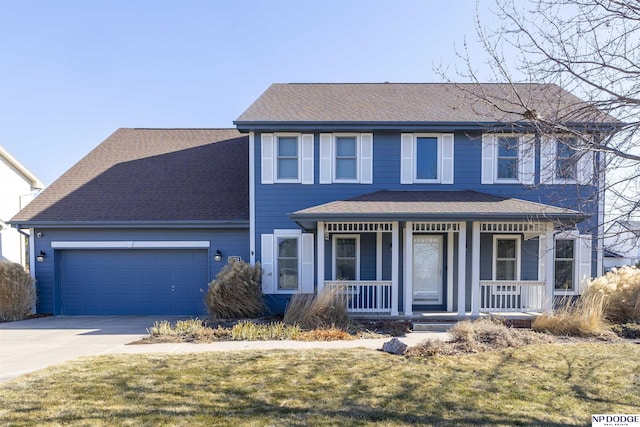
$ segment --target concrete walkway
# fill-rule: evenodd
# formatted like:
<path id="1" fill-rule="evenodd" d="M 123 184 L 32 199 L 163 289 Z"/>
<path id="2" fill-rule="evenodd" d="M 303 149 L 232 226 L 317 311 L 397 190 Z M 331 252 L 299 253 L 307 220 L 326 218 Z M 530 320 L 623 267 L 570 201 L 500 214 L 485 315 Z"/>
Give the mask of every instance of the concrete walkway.
<path id="1" fill-rule="evenodd" d="M 156 320 L 167 320 L 173 323 L 185 317 L 165 316 L 59 316 L 33 319 L 14 322 L 0 323 L 0 382 L 31 372 L 80 357 L 107 354 L 180 353 L 218 351 L 261 350 L 288 349 L 286 350 L 363 348 L 378 349 L 390 338 L 378 339 L 362 339 L 347 341 L 313 342 L 289 341 L 229 341 L 206 344 L 196 344 L 186 343 L 125 345 L 147 336 L 147 328 L 151 327 Z M 413 332 L 398 338 L 410 347 L 428 339 L 446 339 L 450 336 L 444 332 Z"/>

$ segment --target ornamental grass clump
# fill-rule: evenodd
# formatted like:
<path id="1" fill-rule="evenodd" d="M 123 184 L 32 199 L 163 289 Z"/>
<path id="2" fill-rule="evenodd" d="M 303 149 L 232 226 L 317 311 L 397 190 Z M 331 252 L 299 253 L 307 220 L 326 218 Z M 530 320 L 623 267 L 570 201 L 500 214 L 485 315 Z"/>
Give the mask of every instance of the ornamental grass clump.
<path id="1" fill-rule="evenodd" d="M 593 280 L 585 292 L 585 296 L 591 293 L 596 293 L 602 295 L 605 301 L 603 314 L 606 320 L 617 324 L 621 324 L 629 322 L 640 322 L 640 269 L 634 266 L 625 266 L 620 268 L 616 268 L 602 276 Z"/>
<path id="2" fill-rule="evenodd" d="M 231 338 L 236 341 L 252 341 L 275 340 L 296 340 L 301 332 L 301 329 L 295 325 L 289 325 L 279 322 L 264 324 L 256 323 L 248 321 L 241 321 L 232 327 L 231 332 Z"/>
<path id="3" fill-rule="evenodd" d="M 265 312 L 265 303 L 262 293 L 261 282 L 262 270 L 260 264 L 251 265 L 242 261 L 236 261 L 228 264 L 218 273 L 215 280 L 210 283 L 205 298 L 205 304 L 212 319 L 238 319 L 259 317 Z"/>
<path id="4" fill-rule="evenodd" d="M 344 302 L 337 296 L 335 291 L 326 289 L 316 295 L 312 294 L 297 294 L 293 296 L 289 303 L 285 312 L 283 322 L 287 324 L 297 325 L 306 330 L 334 328 L 344 329 L 349 328 L 351 322 L 347 314 Z"/>
<path id="5" fill-rule="evenodd" d="M 31 312 L 32 307 L 35 303 L 36 299 L 36 291 L 34 285 L 35 281 L 24 269 L 20 264 L 6 261 L 0 261 L 0 321 L 12 321 L 26 318 Z"/>

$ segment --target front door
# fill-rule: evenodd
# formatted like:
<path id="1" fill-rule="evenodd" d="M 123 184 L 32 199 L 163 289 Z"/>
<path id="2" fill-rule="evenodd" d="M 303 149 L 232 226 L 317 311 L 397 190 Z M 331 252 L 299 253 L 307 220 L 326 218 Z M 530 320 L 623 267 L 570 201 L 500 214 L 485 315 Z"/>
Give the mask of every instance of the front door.
<path id="1" fill-rule="evenodd" d="M 443 236 L 439 235 L 413 235 L 413 303 L 425 305 L 441 305 L 443 302 L 442 258 L 443 246 Z"/>

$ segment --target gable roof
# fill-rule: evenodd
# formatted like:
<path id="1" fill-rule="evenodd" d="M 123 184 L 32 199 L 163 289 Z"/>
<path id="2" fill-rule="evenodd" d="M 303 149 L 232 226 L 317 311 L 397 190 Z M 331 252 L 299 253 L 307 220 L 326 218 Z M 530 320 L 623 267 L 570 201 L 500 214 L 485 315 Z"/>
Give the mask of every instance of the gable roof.
<path id="1" fill-rule="evenodd" d="M 574 113 L 578 110 L 589 112 L 581 122 L 603 121 L 616 122 L 613 118 L 605 115 L 577 97 L 555 85 L 547 84 L 484 84 L 430 83 L 327 83 L 323 84 L 303 83 L 273 84 L 234 122 L 241 131 L 276 123 L 324 123 L 328 124 L 347 123 L 374 123 L 399 124 L 438 123 L 442 124 L 461 123 L 489 124 L 522 122 L 524 111 L 519 105 L 522 101 L 544 117 Z M 513 113 L 505 114 L 477 99 L 481 94 Z"/>
<path id="2" fill-rule="evenodd" d="M 620 224 L 625 228 L 631 232 L 636 236 L 640 237 L 640 221 L 619 221 Z"/>
<path id="3" fill-rule="evenodd" d="M 79 223 L 83 224 L 125 222 L 248 222 L 248 137 L 242 135 L 235 129 L 119 129 L 64 174 L 10 221 L 15 224 L 27 225 Z"/>
<path id="4" fill-rule="evenodd" d="M 26 181 L 30 183 L 32 190 L 40 190 L 45 188 L 44 183 L 39 179 L 28 169 L 20 162 L 8 152 L 5 148 L 0 145 L 0 160 L 4 161 L 12 168 L 23 177 Z"/>
<path id="5" fill-rule="evenodd" d="M 344 200 L 331 202 L 297 211 L 288 216 L 309 229 L 312 221 L 341 221 L 358 219 L 395 220 L 423 220 L 427 219 L 450 220 L 478 219 L 491 220 L 527 220 L 531 219 L 542 220 L 565 220 L 571 223 L 583 219 L 583 215 L 577 211 L 514 198 L 507 198 L 468 190 L 464 191 L 396 191 L 384 190 Z"/>

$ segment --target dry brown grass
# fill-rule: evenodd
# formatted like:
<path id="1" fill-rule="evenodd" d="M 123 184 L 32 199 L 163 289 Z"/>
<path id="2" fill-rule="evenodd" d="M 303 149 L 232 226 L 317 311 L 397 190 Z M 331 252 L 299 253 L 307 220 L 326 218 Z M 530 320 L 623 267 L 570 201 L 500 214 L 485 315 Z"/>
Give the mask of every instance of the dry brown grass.
<path id="1" fill-rule="evenodd" d="M 618 324 L 640 321 L 640 269 L 630 266 L 626 266 L 618 269 L 614 269 L 603 276 L 593 280 L 584 294 L 587 295 L 592 293 L 602 295 L 605 302 L 603 312 L 605 319 Z"/>
<path id="2" fill-rule="evenodd" d="M 242 261 L 237 261 L 226 265 L 218 274 L 215 280 L 210 283 L 205 299 L 205 304 L 211 317 L 215 319 L 236 319 L 258 317 L 264 312 L 265 308 L 261 285 L 262 268 L 258 262 L 253 266 Z"/>
<path id="3" fill-rule="evenodd" d="M 334 327 L 345 329 L 349 327 L 350 321 L 343 303 L 335 296 L 334 292 L 329 290 L 325 290 L 316 295 L 312 294 L 297 294 L 293 296 L 288 306 L 284 315 L 283 322 L 287 324 L 297 325 L 306 330 L 323 329 Z"/>
<path id="4" fill-rule="evenodd" d="M 319 329 L 315 329 L 308 331 L 304 331 L 300 333 L 296 339 L 303 341 L 341 341 L 352 340 L 356 338 L 349 333 L 341 329 L 334 327 L 330 328 Z"/>
<path id="5" fill-rule="evenodd" d="M 34 285 L 34 279 L 19 264 L 5 261 L 0 261 L 0 321 L 10 321 L 23 319 L 29 315 L 32 307 L 36 300 L 36 291 Z"/>
<path id="6" fill-rule="evenodd" d="M 460 321 L 449 330 L 454 339 L 448 342 L 430 340 L 420 345 L 408 348 L 405 355 L 412 357 L 422 357 L 438 355 L 452 355 L 468 353 L 477 353 L 492 350 L 507 348 L 515 348 L 527 345 L 542 344 L 553 342 L 553 337 L 526 329 L 519 329 L 509 328 L 499 321 L 488 319 L 482 319 L 474 321 Z"/>

